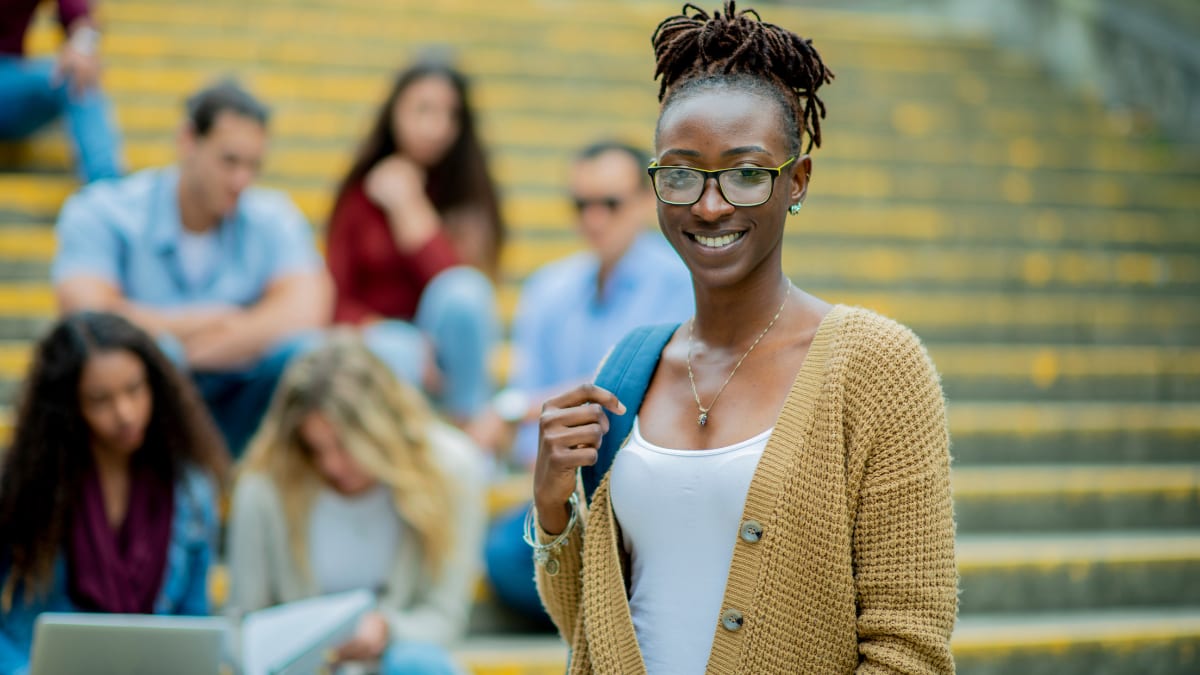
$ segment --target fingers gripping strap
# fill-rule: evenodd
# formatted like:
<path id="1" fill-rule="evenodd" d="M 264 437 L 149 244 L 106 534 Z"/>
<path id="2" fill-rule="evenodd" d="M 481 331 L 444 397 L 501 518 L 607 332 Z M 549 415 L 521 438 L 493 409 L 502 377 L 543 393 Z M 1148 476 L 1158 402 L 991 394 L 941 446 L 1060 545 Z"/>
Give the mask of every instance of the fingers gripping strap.
<path id="1" fill-rule="evenodd" d="M 589 503 L 594 492 L 611 466 L 616 453 L 629 434 L 651 379 L 656 369 L 662 351 L 680 324 L 639 327 L 624 337 L 613 350 L 596 377 L 595 384 L 614 393 L 627 409 L 623 416 L 606 411 L 609 423 L 609 430 L 602 439 L 595 466 L 583 467 L 581 474 L 586 496 Z"/>

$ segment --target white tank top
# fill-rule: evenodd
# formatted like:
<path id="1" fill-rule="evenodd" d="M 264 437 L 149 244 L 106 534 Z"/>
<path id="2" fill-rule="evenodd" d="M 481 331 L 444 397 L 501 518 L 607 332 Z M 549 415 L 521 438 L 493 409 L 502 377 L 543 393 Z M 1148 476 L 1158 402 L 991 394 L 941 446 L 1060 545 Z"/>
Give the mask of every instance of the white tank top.
<path id="1" fill-rule="evenodd" d="M 623 546 L 631 561 L 630 609 L 640 649 L 649 675 L 704 673 L 720 615 L 722 598 L 749 486 L 772 429 L 735 445 L 709 450 L 679 450 L 656 447 L 643 438 L 636 418 L 630 440 L 614 459 L 610 484 L 612 507 L 622 532 Z"/>

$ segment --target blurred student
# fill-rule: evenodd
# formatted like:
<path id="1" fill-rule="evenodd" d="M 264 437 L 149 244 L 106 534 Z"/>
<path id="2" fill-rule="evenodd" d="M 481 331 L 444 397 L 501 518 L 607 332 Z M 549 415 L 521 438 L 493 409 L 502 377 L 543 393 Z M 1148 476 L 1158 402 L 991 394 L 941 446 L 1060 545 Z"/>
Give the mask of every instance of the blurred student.
<path id="1" fill-rule="evenodd" d="M 508 388 L 497 396 L 490 409 L 485 442 L 492 447 L 504 445 L 497 420 L 522 424 L 511 453 L 517 465 L 530 470 L 537 455 L 537 419 L 543 400 L 591 379 L 604 356 L 621 337 L 638 326 L 685 319 L 693 313 L 691 278 L 683 262 L 659 233 L 648 230 L 654 219 L 655 197 L 645 170 L 650 160 L 644 151 L 619 142 L 603 141 L 587 146 L 576 155 L 569 172 L 570 195 L 577 217 L 576 226 L 589 249 L 549 264 L 531 275 L 523 287 L 513 329 L 514 364 Z M 487 571 L 498 596 L 509 606 L 532 618 L 546 617 L 533 582 L 534 564 L 522 537 L 524 507 L 496 520 L 487 540 Z"/>
<path id="2" fill-rule="evenodd" d="M 217 533 L 215 493 L 227 470 L 227 453 L 193 386 L 181 377 L 149 336 L 118 315 L 80 312 L 63 319 L 36 347 L 16 416 L 13 444 L 4 455 L 0 491 L 0 673 L 23 673 L 27 669 L 36 618 L 43 611 L 207 615 L 207 575 Z"/>
<path id="3" fill-rule="evenodd" d="M 157 337 L 175 361 L 190 371 L 235 456 L 239 455 L 261 418 L 280 374 L 305 333 L 326 323 L 330 312 L 329 284 L 306 221 L 288 197 L 281 192 L 253 187 L 266 153 L 268 112 L 264 105 L 233 82 L 224 82 L 205 88 L 188 99 L 186 118 L 177 138 L 179 159 L 176 166 L 142 171 L 127 178 L 90 186 L 68 200 L 57 223 L 58 248 L 52 271 L 61 310 L 98 309 L 120 313 Z"/>
<path id="4" fill-rule="evenodd" d="M 654 218 L 655 198 L 645 171 L 650 161 L 645 151 L 617 141 L 598 141 L 582 149 L 575 157 L 569 171 L 570 199 L 576 212 L 575 226 L 588 249 L 551 263 L 534 272 L 523 285 L 513 327 L 513 365 L 508 387 L 495 398 L 488 412 L 509 423 L 522 423 L 513 447 L 513 458 L 520 467 L 531 468 L 537 453 L 537 417 L 544 399 L 591 379 L 603 357 L 620 338 L 637 326 L 686 319 L 693 311 L 691 283 L 686 267 L 660 234 L 649 229 Z M 502 444 L 502 435 L 488 435 L 492 447 Z"/>
<path id="5" fill-rule="evenodd" d="M 120 176 L 122 172 L 120 141 L 109 101 L 99 87 L 101 67 L 99 52 L 100 37 L 87 0 L 57 0 L 57 15 L 66 37 L 55 59 L 33 59 L 25 55 L 25 38 L 40 0 L 7 0 L 0 4 L 0 102 L 0 140 L 15 140 L 25 138 L 57 118 L 65 115 L 79 173 L 85 182 Z"/>
<path id="6" fill-rule="evenodd" d="M 494 289 L 488 277 L 495 274 L 503 233 L 496 192 L 477 133 L 465 77 L 446 64 L 422 61 L 399 74 L 353 164 L 339 188 L 328 232 L 327 258 L 336 286 L 335 322 L 362 326 L 368 343 L 403 379 L 424 386 L 455 421 L 463 425 L 482 410 L 493 391 L 488 361 L 499 335 Z"/>
<path id="7" fill-rule="evenodd" d="M 230 612 L 236 616 L 274 605 L 325 594 L 364 589 L 378 593 L 378 609 L 362 619 L 354 638 L 336 650 L 335 660 L 378 662 L 381 673 L 457 673 L 443 646 L 465 632 L 482 545 L 484 476 L 480 454 L 461 432 L 438 421 L 418 390 L 400 382 L 353 332 L 335 331 L 325 345 L 300 358 L 289 368 L 245 460 L 235 489 L 229 535 L 231 587 Z"/>

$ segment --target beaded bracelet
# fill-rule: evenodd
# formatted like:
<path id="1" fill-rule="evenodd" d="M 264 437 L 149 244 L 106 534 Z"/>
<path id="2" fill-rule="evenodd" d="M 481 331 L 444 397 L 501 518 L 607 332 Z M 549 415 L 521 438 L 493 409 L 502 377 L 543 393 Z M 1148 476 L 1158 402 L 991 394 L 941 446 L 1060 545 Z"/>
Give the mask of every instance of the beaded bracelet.
<path id="1" fill-rule="evenodd" d="M 534 561 L 545 568 L 547 574 L 554 577 L 558 572 L 560 567 L 558 559 L 552 555 L 565 546 L 568 539 L 578 520 L 578 494 L 573 492 L 568 501 L 570 512 L 569 520 L 564 530 L 551 541 L 545 544 L 539 543 L 534 532 L 535 522 L 533 505 L 527 511 L 524 524 L 524 541 L 533 548 Z"/>

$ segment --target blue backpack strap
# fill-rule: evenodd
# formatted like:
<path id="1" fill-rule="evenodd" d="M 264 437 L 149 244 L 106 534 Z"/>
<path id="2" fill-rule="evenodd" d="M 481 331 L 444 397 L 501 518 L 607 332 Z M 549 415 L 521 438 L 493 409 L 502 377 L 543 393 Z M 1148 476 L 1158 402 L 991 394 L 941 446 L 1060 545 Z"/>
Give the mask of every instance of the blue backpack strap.
<path id="1" fill-rule="evenodd" d="M 601 443 L 595 465 L 582 467 L 582 479 L 588 503 L 612 463 L 616 453 L 631 431 L 646 390 L 655 371 L 662 351 L 680 324 L 664 324 L 639 327 L 628 334 L 614 347 L 594 380 L 595 384 L 615 394 L 626 407 L 626 413 L 620 416 L 605 410 L 610 426 Z"/>

